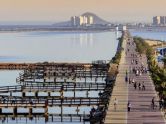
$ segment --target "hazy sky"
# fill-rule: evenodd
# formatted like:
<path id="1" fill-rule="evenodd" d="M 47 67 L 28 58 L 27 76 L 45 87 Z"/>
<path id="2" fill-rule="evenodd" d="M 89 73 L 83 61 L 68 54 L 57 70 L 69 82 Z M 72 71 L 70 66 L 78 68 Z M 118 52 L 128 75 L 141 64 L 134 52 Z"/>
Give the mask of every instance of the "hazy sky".
<path id="1" fill-rule="evenodd" d="M 55 22 L 60 21 L 67 20 L 73 15 L 79 15 L 85 12 L 92 12 L 98 15 L 108 21 L 116 21 L 120 22 L 125 21 L 151 21 L 152 16 L 157 15 L 166 15 L 166 0 L 0 0 L 0 22 L 11 21 L 50 21 Z"/>

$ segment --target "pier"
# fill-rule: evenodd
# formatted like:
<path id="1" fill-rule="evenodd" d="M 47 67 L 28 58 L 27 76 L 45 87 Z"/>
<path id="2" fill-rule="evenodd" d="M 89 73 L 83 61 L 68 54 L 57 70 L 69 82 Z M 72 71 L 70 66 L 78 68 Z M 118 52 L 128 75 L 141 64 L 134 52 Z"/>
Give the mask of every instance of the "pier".
<path id="1" fill-rule="evenodd" d="M 159 110 L 159 100 L 153 84 L 153 82 L 150 76 L 150 72 L 146 69 L 148 68 L 146 55 L 140 55 L 135 51 L 136 49 L 136 45 L 134 44 L 132 36 L 127 31 L 123 33 L 123 44 L 122 46 L 124 49 L 122 53 L 121 60 L 119 66 L 119 73 L 117 76 L 115 84 L 109 104 L 105 120 L 105 124 L 158 124 L 165 124 L 166 122 L 163 115 L 162 111 Z M 132 69 L 139 69 L 146 68 L 145 71 L 141 71 L 140 75 L 134 73 Z M 157 108 L 152 109 L 152 100 L 154 97 L 154 101 Z M 146 89 L 143 89 L 138 86 L 138 82 L 145 86 L 143 87 Z M 118 101 L 116 108 L 115 107 L 114 103 L 115 97 Z M 131 110 L 128 110 L 128 107 L 130 103 L 130 106 Z M 133 85 L 137 86 L 135 87 L 135 89 Z"/>
<path id="2" fill-rule="evenodd" d="M 115 80 L 111 78 L 108 71 L 110 66 L 106 61 L 95 61 L 91 63 L 47 63 L 25 64 L 12 64 L 0 65 L 0 69 L 7 69 L 12 70 L 10 69 L 22 70 L 19 76 L 16 80 L 17 80 L 18 85 L 12 86 L 4 86 L 0 87 L 0 117 L 7 119 L 9 117 L 15 118 L 18 117 L 27 117 L 27 114 L 30 118 L 35 117 L 44 117 L 46 122 L 50 120 L 53 122 L 58 120 L 53 119 L 60 116 L 61 123 L 66 120 L 62 118 L 67 118 L 70 122 L 74 121 L 74 118 L 78 118 L 79 121 L 82 122 L 88 121 L 92 123 L 97 122 L 102 122 L 105 117 L 105 110 L 107 109 L 110 97 L 112 91 L 113 83 L 111 83 Z M 84 106 L 91 107 L 96 106 L 98 110 L 97 117 L 93 116 L 89 113 L 84 113 L 86 114 L 79 113 L 79 107 Z M 77 107 L 76 114 L 67 114 L 63 113 L 63 107 Z M 48 109 L 53 107 L 59 107 L 60 111 L 59 114 L 49 113 Z M 44 109 L 42 113 L 32 112 L 38 108 Z M 95 91 L 98 95 L 93 96 L 89 96 L 89 92 Z M 29 110 L 23 114 L 18 110 L 22 108 Z M 77 91 L 87 93 L 82 96 L 77 96 Z M 12 112 L 8 113 L 3 112 L 4 108 L 8 109 L 12 109 Z M 72 92 L 71 96 L 65 96 L 65 92 Z M 42 95 L 43 92 L 46 95 Z M 20 95 L 14 95 L 18 93 Z M 98 116 L 100 114 L 100 119 Z M 27 94 L 31 93 L 31 95 Z"/>

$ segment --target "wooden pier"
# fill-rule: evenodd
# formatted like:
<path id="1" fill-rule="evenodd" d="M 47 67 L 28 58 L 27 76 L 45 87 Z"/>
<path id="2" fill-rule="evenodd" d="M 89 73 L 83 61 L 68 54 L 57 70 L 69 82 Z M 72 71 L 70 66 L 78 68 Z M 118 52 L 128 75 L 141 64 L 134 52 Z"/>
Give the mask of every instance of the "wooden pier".
<path id="1" fill-rule="evenodd" d="M 13 113 L 4 113 L 0 115 L 0 123 L 2 120 L 2 122 L 6 121 L 7 122 L 12 119 L 14 122 L 14 120 L 18 122 L 24 120 L 27 122 L 28 122 L 28 120 L 32 121 L 33 119 L 36 123 L 39 119 L 44 118 L 45 122 L 83 122 L 81 123 L 90 121 L 90 115 L 86 114 L 62 114 L 64 115 L 58 114 L 48 114 L 48 116 L 43 116 L 43 113 L 33 113 L 33 116 L 29 115 L 29 113 L 18 113 L 17 116 L 14 116 Z"/>
<path id="2" fill-rule="evenodd" d="M 0 69 L 19 69 L 24 70 L 20 74 L 17 80 L 18 85 L 12 86 L 6 86 L 0 87 L 0 117 L 8 114 L 3 112 L 3 108 L 9 108 L 13 109 L 12 115 L 17 116 L 22 114 L 18 112 L 18 108 L 27 108 L 29 112 L 28 111 L 28 115 L 36 115 L 33 113 L 33 109 L 38 108 L 44 108 L 44 112 L 40 114 L 46 117 L 48 122 L 48 115 L 50 115 L 48 112 L 48 107 L 61 107 L 60 115 L 59 113 L 62 122 L 65 115 L 66 117 L 65 112 L 63 115 L 63 107 L 75 107 L 79 108 L 79 106 L 98 106 L 98 108 L 102 108 L 98 113 L 104 113 L 107 108 L 112 90 L 113 84 L 113 79 L 110 78 L 108 72 L 110 65 L 104 61 L 97 61 L 92 63 L 48 63 L 26 64 L 0 65 Z M 88 120 L 90 121 L 95 120 L 96 116 L 90 117 L 90 113 L 88 114 L 89 118 L 83 118 L 83 116 L 77 113 L 80 121 L 84 121 Z M 82 97 L 75 96 L 77 91 L 86 91 L 86 96 Z M 98 91 L 98 97 L 89 97 L 88 93 L 92 91 Z M 69 92 L 67 91 L 72 91 L 74 96 L 68 97 L 64 96 L 64 92 Z M 68 119 L 73 121 L 74 115 L 67 115 L 71 119 Z M 103 120 L 106 114 L 102 114 L 102 115 L 99 121 Z M 43 92 L 47 93 L 46 97 L 39 94 Z M 29 96 L 26 94 L 30 92 L 34 94 L 34 95 Z M 18 96 L 13 95 L 16 93 L 22 94 Z M 56 96 L 52 93 L 57 93 L 58 95 Z M 53 113 L 52 116 L 53 119 Z"/>

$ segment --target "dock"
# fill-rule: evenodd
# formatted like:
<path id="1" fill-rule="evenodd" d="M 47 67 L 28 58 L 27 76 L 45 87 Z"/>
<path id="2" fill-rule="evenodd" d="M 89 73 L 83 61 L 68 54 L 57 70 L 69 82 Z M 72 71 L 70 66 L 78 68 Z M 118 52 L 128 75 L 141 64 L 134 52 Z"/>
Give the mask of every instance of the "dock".
<path id="1" fill-rule="evenodd" d="M 107 109 L 110 97 L 112 91 L 113 83 L 114 79 L 111 78 L 108 72 L 110 65 L 104 61 L 95 61 L 91 63 L 41 63 L 31 64 L 14 64 L 0 65 L 0 69 L 7 69 L 12 70 L 10 69 L 22 70 L 17 79 L 17 85 L 11 86 L 4 86 L 0 87 L 0 117 L 7 117 L 5 118 L 11 117 L 16 119 L 16 117 L 27 117 L 27 115 L 30 117 L 44 117 L 47 123 L 50 119 L 54 122 L 54 118 L 59 117 L 62 123 L 65 119 L 62 118 L 69 118 L 70 122 L 74 122 L 74 118 L 78 118 L 79 122 L 83 122 L 88 121 L 93 123 L 96 122 L 102 122 L 105 117 L 105 110 Z M 99 117 L 101 118 L 93 116 L 89 113 L 79 113 L 79 107 L 83 106 L 91 107 L 93 106 L 97 107 L 98 111 L 96 114 L 101 116 Z M 77 107 L 76 114 L 67 114 L 63 113 L 63 107 Z M 59 114 L 49 113 L 48 109 L 53 107 L 59 107 L 60 109 Z M 23 114 L 18 110 L 22 108 L 27 109 L 28 112 L 23 115 Z M 38 108 L 42 108 L 44 112 L 40 113 L 33 112 Z M 76 95 L 78 91 L 86 93 L 83 97 Z M 6 113 L 2 110 L 6 108 L 7 109 L 12 109 L 12 113 Z M 89 96 L 89 92 L 95 91 L 98 94 L 94 96 Z M 72 92 L 72 96 L 64 96 L 65 92 Z M 41 95 L 44 91 L 45 95 Z M 17 93 L 18 95 L 14 95 Z M 27 94 L 31 93 L 31 95 Z"/>

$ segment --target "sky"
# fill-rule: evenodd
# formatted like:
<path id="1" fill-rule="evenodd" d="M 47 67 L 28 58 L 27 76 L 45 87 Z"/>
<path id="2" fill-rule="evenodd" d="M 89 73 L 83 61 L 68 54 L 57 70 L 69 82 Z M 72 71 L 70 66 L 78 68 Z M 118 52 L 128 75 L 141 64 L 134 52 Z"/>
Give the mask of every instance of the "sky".
<path id="1" fill-rule="evenodd" d="M 80 15 L 85 12 L 91 12 L 96 14 L 102 18 L 108 21 L 113 22 L 149 22 L 151 21 L 153 16 L 158 15 L 166 15 L 166 0 L 0 0 L 0 22 L 52 22 L 56 22 L 69 20 L 71 16 L 76 15 Z"/>

